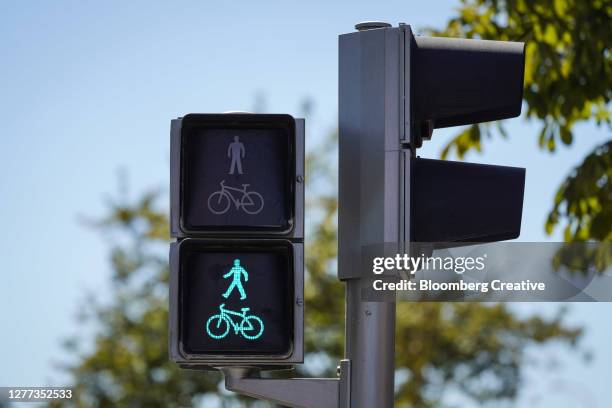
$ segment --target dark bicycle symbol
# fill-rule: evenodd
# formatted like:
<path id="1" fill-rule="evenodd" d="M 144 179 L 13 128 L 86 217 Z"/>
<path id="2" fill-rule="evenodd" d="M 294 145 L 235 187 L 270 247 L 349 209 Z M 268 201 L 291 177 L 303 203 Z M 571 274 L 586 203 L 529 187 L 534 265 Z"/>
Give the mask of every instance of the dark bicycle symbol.
<path id="1" fill-rule="evenodd" d="M 264 206 L 264 199 L 257 191 L 247 191 L 248 184 L 242 184 L 242 188 L 230 187 L 225 185 L 225 180 L 220 182 L 221 190 L 213 192 L 208 199 L 208 209 L 213 213 L 218 215 L 226 213 L 229 209 L 232 202 L 237 210 L 242 209 L 246 214 L 255 215 L 262 211 Z"/>

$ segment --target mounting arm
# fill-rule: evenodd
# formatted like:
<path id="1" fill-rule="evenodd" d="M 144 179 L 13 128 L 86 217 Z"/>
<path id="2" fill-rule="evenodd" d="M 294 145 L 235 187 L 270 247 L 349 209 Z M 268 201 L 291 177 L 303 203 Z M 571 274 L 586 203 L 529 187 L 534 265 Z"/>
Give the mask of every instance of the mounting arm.
<path id="1" fill-rule="evenodd" d="M 282 379 L 260 378 L 259 371 L 253 371 L 249 368 L 231 367 L 220 367 L 225 377 L 225 385 L 226 389 L 240 394 L 260 399 L 264 399 L 275 403 L 298 408 L 348 408 L 350 404 L 350 360 L 341 360 L 339 367 L 339 378 L 302 378 Z"/>

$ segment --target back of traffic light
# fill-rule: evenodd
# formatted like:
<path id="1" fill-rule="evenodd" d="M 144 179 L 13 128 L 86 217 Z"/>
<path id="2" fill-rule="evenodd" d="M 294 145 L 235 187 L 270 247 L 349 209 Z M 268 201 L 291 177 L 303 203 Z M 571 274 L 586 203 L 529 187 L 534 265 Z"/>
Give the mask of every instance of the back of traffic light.
<path id="1" fill-rule="evenodd" d="M 417 157 L 417 150 L 436 128 L 463 125 L 518 116 L 521 110 L 524 66 L 524 43 L 415 37 L 407 24 L 394 27 L 385 23 L 370 22 L 357 25 L 358 31 L 341 35 L 339 39 L 339 153 L 338 276 L 346 285 L 346 340 L 345 357 L 351 364 L 350 393 L 351 407 L 392 407 L 394 402 L 395 350 L 395 332 L 396 307 L 392 299 L 375 300 L 363 296 L 371 290 L 371 268 L 361 267 L 371 248 L 391 248 L 392 253 L 410 252 L 412 248 L 444 247 L 462 245 L 466 242 L 486 242 L 516 238 L 520 232 L 525 174 L 525 169 L 425 159 Z M 418 241 L 426 244 L 411 246 Z"/>
<path id="2" fill-rule="evenodd" d="M 365 246 L 396 241 L 402 245 L 411 242 L 441 243 L 486 242 L 517 238 L 520 233 L 525 176 L 526 169 L 418 158 L 417 151 L 436 128 L 464 125 L 519 116 L 521 110 L 525 55 L 523 43 L 414 36 L 409 25 L 393 27 L 386 23 L 369 22 L 357 26 L 359 31 L 341 35 L 339 43 L 339 172 L 339 278 L 343 280 L 360 275 L 359 253 Z"/>
<path id="3" fill-rule="evenodd" d="M 411 90 L 410 103 L 410 146 L 413 154 L 425 139 L 430 138 L 434 129 L 478 123 L 515 117 L 521 113 L 525 57 L 524 42 L 490 41 L 414 36 L 409 27 L 402 25 L 399 29 L 405 39 L 406 53 L 411 64 L 405 80 Z M 525 169 L 481 164 L 414 158 L 410 159 L 411 219 L 411 240 L 415 242 L 442 243 L 448 247 L 453 242 L 490 242 L 518 238 L 521 224 L 525 177 Z"/>
<path id="4" fill-rule="evenodd" d="M 171 129 L 171 235 L 178 240 L 170 245 L 170 282 L 169 347 L 171 359 L 186 368 L 208 368 L 232 365 L 268 368 L 285 367 L 303 361 L 303 291 L 304 121 L 285 115 L 231 113 L 227 114 L 190 114 L 172 121 Z"/>

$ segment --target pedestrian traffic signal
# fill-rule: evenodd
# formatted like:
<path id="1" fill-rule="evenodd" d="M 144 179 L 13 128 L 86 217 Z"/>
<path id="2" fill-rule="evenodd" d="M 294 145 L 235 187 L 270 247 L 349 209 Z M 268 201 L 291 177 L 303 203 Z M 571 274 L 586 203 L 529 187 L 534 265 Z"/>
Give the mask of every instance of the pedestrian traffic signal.
<path id="1" fill-rule="evenodd" d="M 303 167 L 296 142 L 296 125 L 302 132 L 303 121 L 297 121 L 289 115 L 255 114 L 190 114 L 173 122 L 171 135 L 172 201 L 171 227 L 174 236 L 222 234 L 229 235 L 254 235 L 269 234 L 287 237 L 299 237 L 303 234 L 299 220 L 302 216 L 303 187 L 301 181 L 304 174 L 298 174 L 296 169 Z"/>
<path id="2" fill-rule="evenodd" d="M 172 360 L 187 368 L 205 368 L 235 365 L 271 368 L 286 366 L 303 361 L 303 222 L 304 122 L 288 115 L 232 114 L 190 114 L 171 123 L 171 235 L 178 240 L 170 245 L 170 355 Z"/>
<path id="3" fill-rule="evenodd" d="M 295 294 L 302 291 L 302 282 L 295 279 L 295 275 L 288 272 L 297 270 L 302 259 L 301 245 L 284 240 L 214 240 L 186 238 L 172 247 L 177 256 L 175 262 L 178 306 L 178 337 L 179 351 L 184 358 L 193 360 L 202 359 L 225 359 L 231 354 L 239 357 L 248 356 L 256 359 L 272 355 L 287 357 L 292 354 L 295 343 L 295 328 L 301 325 L 294 312 L 296 308 Z"/>

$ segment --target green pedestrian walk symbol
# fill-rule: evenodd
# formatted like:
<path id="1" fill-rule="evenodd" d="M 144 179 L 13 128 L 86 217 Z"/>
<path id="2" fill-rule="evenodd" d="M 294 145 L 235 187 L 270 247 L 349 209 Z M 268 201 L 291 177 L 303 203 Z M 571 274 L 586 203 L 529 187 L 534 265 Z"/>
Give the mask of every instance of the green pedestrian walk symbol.
<path id="1" fill-rule="evenodd" d="M 234 260 L 234 265 L 229 272 L 222 276 L 225 279 L 232 277 L 232 282 L 228 289 L 222 296 L 227 299 L 230 295 L 235 287 L 237 288 L 240 294 L 240 300 L 246 299 L 246 294 L 241 281 L 243 274 L 244 276 L 244 281 L 247 282 L 248 280 L 248 275 L 247 270 L 240 266 L 240 262 L 239 258 Z"/>
<path id="2" fill-rule="evenodd" d="M 245 339 L 252 340 L 256 340 L 264 333 L 264 322 L 257 316 L 249 313 L 250 307 L 242 307 L 240 312 L 233 311 L 225 308 L 225 303 L 221 303 L 219 307 L 219 313 L 210 316 L 206 324 L 206 332 L 211 338 L 219 340 L 225 338 L 229 333 L 232 327 L 235 335 L 242 335 Z M 247 297 L 243 284 L 243 277 L 246 283 L 249 278 L 247 270 L 241 266 L 239 259 L 234 259 L 234 265 L 230 271 L 223 275 L 223 279 L 231 279 L 231 283 L 226 292 L 221 295 L 225 298 L 228 299 L 236 287 L 240 295 L 240 300 L 246 299 Z"/>

